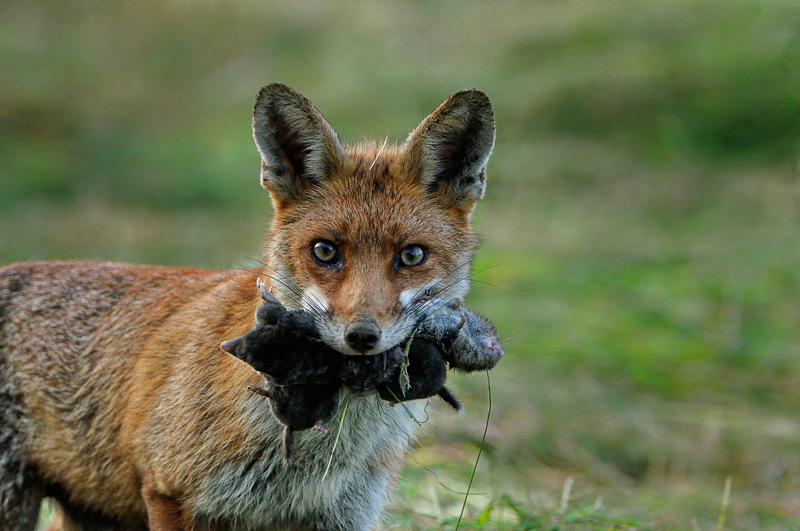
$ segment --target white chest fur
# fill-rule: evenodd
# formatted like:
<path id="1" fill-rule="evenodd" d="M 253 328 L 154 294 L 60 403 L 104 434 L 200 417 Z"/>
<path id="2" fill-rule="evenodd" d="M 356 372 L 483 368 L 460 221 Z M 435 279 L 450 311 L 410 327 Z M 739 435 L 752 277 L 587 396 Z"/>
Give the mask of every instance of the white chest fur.
<path id="1" fill-rule="evenodd" d="M 207 520 L 208 515 L 214 515 L 214 522 L 220 527 L 234 529 L 334 529 L 351 530 L 370 529 L 377 521 L 417 424 L 411 417 L 424 421 L 426 401 L 422 400 L 392 406 L 374 396 L 346 398 L 343 394 L 340 414 L 329 422 L 330 433 L 326 435 L 310 430 L 295 433 L 295 455 L 288 463 L 282 457 L 281 434 L 283 428 L 258 400 L 247 400 L 245 404 L 248 427 L 258 433 L 264 445 L 254 458 L 241 462 L 225 463 L 205 479 L 201 494 L 189 502 L 197 516 Z"/>

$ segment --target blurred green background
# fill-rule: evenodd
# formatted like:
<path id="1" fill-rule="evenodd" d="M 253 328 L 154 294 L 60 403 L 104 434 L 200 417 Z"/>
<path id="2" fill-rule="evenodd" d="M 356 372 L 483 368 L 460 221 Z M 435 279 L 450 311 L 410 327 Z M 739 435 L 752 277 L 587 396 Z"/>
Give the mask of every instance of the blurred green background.
<path id="1" fill-rule="evenodd" d="M 800 104 L 800 1 L 649 0 L 486 2 L 184 2 L 0 3 L 0 261 L 80 258 L 223 268 L 253 266 L 271 213 L 268 198 L 258 184 L 259 161 L 248 128 L 257 89 L 273 80 L 289 84 L 311 99 L 345 140 L 404 136 L 445 97 L 461 88 L 480 87 L 494 102 L 498 132 L 486 194 L 474 222 L 483 239 L 469 304 L 492 318 L 507 342 L 507 357 L 492 374 L 492 410 L 489 432 L 461 529 L 716 529 L 723 513 L 725 530 L 800 529 L 800 244 L 797 166 L 797 121 Z M 483 433 L 487 404 L 486 378 L 480 374 L 450 378 L 468 407 L 465 416 L 434 412 L 408 462 L 386 527 L 396 529 L 452 529 Z M 724 483 L 731 478 L 729 507 L 721 511 Z"/>

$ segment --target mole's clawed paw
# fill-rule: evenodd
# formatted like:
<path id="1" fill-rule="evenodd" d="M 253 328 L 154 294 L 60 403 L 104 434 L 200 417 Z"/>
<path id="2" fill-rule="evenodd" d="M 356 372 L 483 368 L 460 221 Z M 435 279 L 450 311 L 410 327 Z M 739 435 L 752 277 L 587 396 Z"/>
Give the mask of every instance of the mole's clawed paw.
<path id="1" fill-rule="evenodd" d="M 476 342 L 483 350 L 486 355 L 491 356 L 497 357 L 497 359 L 502 358 L 504 354 L 504 351 L 501 344 L 497 341 L 491 338 L 484 336 L 482 336 L 477 338 Z"/>
<path id="2" fill-rule="evenodd" d="M 490 322 L 459 304 L 450 303 L 440 307 L 420 324 L 418 332 L 421 336 L 430 338 L 440 346 L 444 358 L 452 369 L 464 372 L 492 369 L 503 355 L 503 350 L 496 331 Z"/>
<path id="3" fill-rule="evenodd" d="M 274 325 L 286 314 L 287 310 L 278 300 L 266 286 L 264 282 L 259 278 L 257 281 L 257 289 L 259 294 L 263 301 L 256 311 L 256 322 L 263 325 Z"/>
<path id="4" fill-rule="evenodd" d="M 323 435 L 327 435 L 329 432 L 328 428 L 325 426 L 321 420 L 318 420 L 311 429 L 315 431 L 325 434 Z"/>
<path id="5" fill-rule="evenodd" d="M 250 385 L 245 387 L 247 390 L 264 397 L 269 397 L 272 395 L 271 394 L 268 389 L 256 386 Z"/>

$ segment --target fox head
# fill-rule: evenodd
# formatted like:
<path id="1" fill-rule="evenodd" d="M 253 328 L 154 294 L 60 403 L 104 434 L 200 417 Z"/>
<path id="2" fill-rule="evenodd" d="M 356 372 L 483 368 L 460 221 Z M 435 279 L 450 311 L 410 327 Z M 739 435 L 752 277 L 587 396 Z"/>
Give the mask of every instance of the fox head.
<path id="1" fill-rule="evenodd" d="M 419 124 L 401 144 L 375 143 L 346 147 L 321 114 L 304 96 L 281 84 L 271 84 L 261 89 L 254 106 L 253 135 L 261 157 L 261 184 L 269 193 L 275 208 L 264 261 L 278 298 L 289 308 L 304 308 L 316 315 L 322 341 L 344 354 L 376 354 L 394 346 L 410 335 L 417 322 L 443 301 L 463 298 L 469 287 L 469 268 L 477 241 L 469 223 L 476 201 L 483 196 L 486 182 L 486 166 L 494 145 L 495 129 L 491 103 L 485 94 L 476 90 L 459 91 L 447 99 Z"/>

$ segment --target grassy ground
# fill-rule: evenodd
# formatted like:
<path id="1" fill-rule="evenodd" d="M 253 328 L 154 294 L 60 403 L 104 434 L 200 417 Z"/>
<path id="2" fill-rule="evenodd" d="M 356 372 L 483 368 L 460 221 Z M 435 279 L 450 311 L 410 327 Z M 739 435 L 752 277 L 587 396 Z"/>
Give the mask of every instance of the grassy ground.
<path id="1" fill-rule="evenodd" d="M 507 340 L 507 357 L 491 375 L 492 410 L 488 433 L 461 529 L 718 529 L 754 530 L 800 529 L 800 240 L 796 159 L 800 69 L 800 3 L 789 1 L 575 1 L 570 2 L 294 4 L 290 7 L 259 3 L 3 4 L 0 10 L 0 261 L 82 258 L 215 267 L 251 265 L 270 217 L 267 196 L 257 185 L 258 160 L 248 132 L 253 96 L 265 82 L 282 81 L 308 95 L 345 139 L 404 135 L 444 97 L 472 85 L 488 92 L 497 110 L 498 142 L 490 167 L 488 191 L 475 216 L 483 240 L 469 304 L 491 317 Z M 389 529 L 453 529 L 484 431 L 488 401 L 484 375 L 451 378 L 468 411 L 461 417 L 433 410 L 398 486 Z"/>

